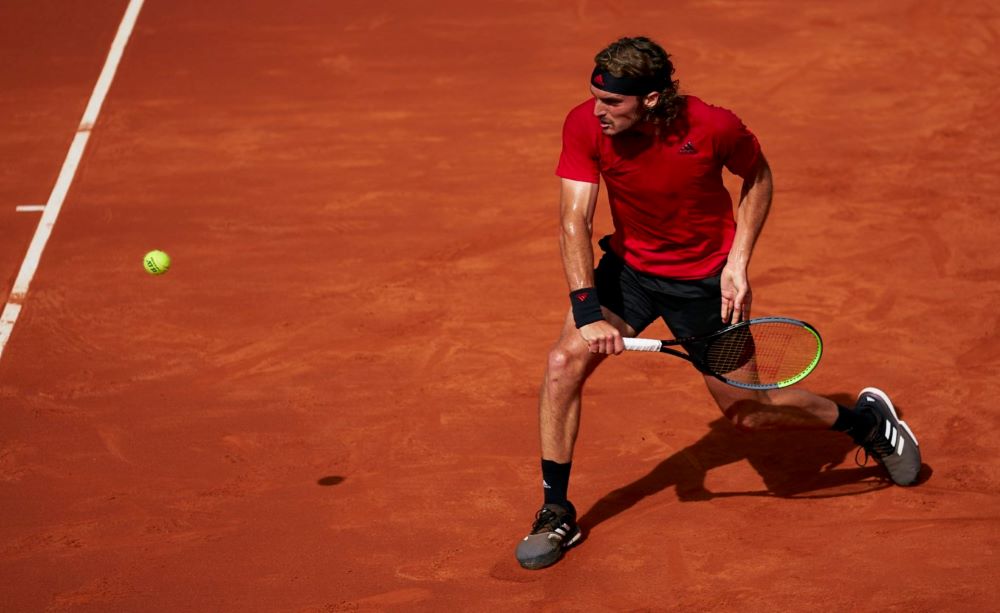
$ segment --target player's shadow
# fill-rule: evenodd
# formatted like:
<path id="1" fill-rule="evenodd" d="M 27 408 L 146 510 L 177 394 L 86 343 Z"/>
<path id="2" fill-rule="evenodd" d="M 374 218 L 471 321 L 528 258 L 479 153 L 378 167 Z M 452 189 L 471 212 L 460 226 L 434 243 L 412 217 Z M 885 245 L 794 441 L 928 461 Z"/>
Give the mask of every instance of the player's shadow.
<path id="1" fill-rule="evenodd" d="M 695 443 L 663 460 L 646 475 L 609 493 L 596 502 L 578 521 L 582 528 L 590 529 L 633 506 L 643 499 L 674 486 L 677 499 L 683 502 L 707 500 L 720 497 L 755 496 L 794 498 L 822 498 L 862 494 L 892 486 L 883 469 L 871 458 L 866 466 L 857 466 L 855 460 L 857 447 L 846 435 L 828 430 L 768 431 L 743 432 L 735 428 L 727 419 L 721 417 L 709 424 L 710 431 Z M 747 491 L 709 491 L 705 485 L 706 474 L 712 469 L 743 460 L 747 461 L 762 478 L 766 489 Z"/>

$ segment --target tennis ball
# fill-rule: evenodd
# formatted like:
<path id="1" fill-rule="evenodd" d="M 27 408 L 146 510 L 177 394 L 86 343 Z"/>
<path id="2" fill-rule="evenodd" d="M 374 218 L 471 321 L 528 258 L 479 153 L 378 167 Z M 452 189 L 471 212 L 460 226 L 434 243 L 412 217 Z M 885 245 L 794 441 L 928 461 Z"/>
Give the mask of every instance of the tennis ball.
<path id="1" fill-rule="evenodd" d="M 170 256 L 166 253 L 160 250 L 153 250 L 146 254 L 143 261 L 144 266 L 147 272 L 153 275 L 161 275 L 167 272 L 171 264 Z"/>

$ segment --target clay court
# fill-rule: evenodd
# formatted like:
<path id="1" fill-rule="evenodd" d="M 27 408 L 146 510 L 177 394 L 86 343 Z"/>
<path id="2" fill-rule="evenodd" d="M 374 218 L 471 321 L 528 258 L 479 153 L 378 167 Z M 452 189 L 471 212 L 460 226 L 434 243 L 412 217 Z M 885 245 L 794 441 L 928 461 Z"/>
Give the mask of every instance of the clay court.
<path id="1" fill-rule="evenodd" d="M 0 360 L 0 611 L 983 611 L 1000 609 L 995 582 L 1000 573 L 1000 413 L 1000 261 L 995 240 L 1000 212 L 1000 7 L 988 1 L 705 2 L 489 2 L 146 0 L 25 296 L 12 292 L 129 2 L 43 0 L 0 4 L 0 298 L 21 308 Z M 570 491 L 587 538 L 553 568 L 523 571 L 513 555 L 540 502 L 536 400 L 546 356 L 568 308 L 558 245 L 558 179 L 554 175 L 564 114 L 587 97 L 593 54 L 613 39 L 638 33 L 653 37 L 672 53 L 682 91 L 735 111 L 758 136 L 775 175 L 775 200 L 751 267 L 755 314 L 803 318 L 822 331 L 826 349 L 820 368 L 800 385 L 847 403 L 866 385 L 886 389 L 919 438 L 924 464 L 917 487 L 892 487 L 874 462 L 859 467 L 848 438 L 833 432 L 740 432 L 722 418 L 696 372 L 680 360 L 631 353 L 609 360 L 589 382 Z M 170 272 L 157 278 L 142 270 L 142 254 L 157 247 L 174 257 Z M 612 227 L 603 194 L 594 234 Z M 670 338 L 660 323 L 644 336 Z"/>

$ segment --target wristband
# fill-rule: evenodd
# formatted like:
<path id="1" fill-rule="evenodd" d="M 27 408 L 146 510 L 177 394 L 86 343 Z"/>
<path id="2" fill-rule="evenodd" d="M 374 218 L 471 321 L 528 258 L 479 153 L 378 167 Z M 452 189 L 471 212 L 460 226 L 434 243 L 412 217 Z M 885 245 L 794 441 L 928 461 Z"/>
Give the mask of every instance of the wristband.
<path id="1" fill-rule="evenodd" d="M 576 327 L 580 328 L 591 323 L 604 319 L 599 300 L 595 289 L 591 287 L 574 290 L 569 294 L 572 308 L 573 315 Z"/>

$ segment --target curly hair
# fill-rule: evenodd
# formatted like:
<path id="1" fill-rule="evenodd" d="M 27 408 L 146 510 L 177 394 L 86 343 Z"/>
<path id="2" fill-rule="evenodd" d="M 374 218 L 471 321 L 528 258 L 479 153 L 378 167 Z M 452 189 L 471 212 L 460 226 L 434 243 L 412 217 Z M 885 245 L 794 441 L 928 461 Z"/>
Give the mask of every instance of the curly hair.
<path id="1" fill-rule="evenodd" d="M 593 58 L 597 66 L 617 77 L 658 77 L 667 84 L 660 92 L 659 100 L 654 107 L 645 111 L 644 120 L 669 125 L 680 115 L 684 107 L 685 100 L 679 93 L 679 81 L 673 78 L 674 68 L 669 55 L 661 46 L 646 37 L 622 37 L 610 44 Z"/>

